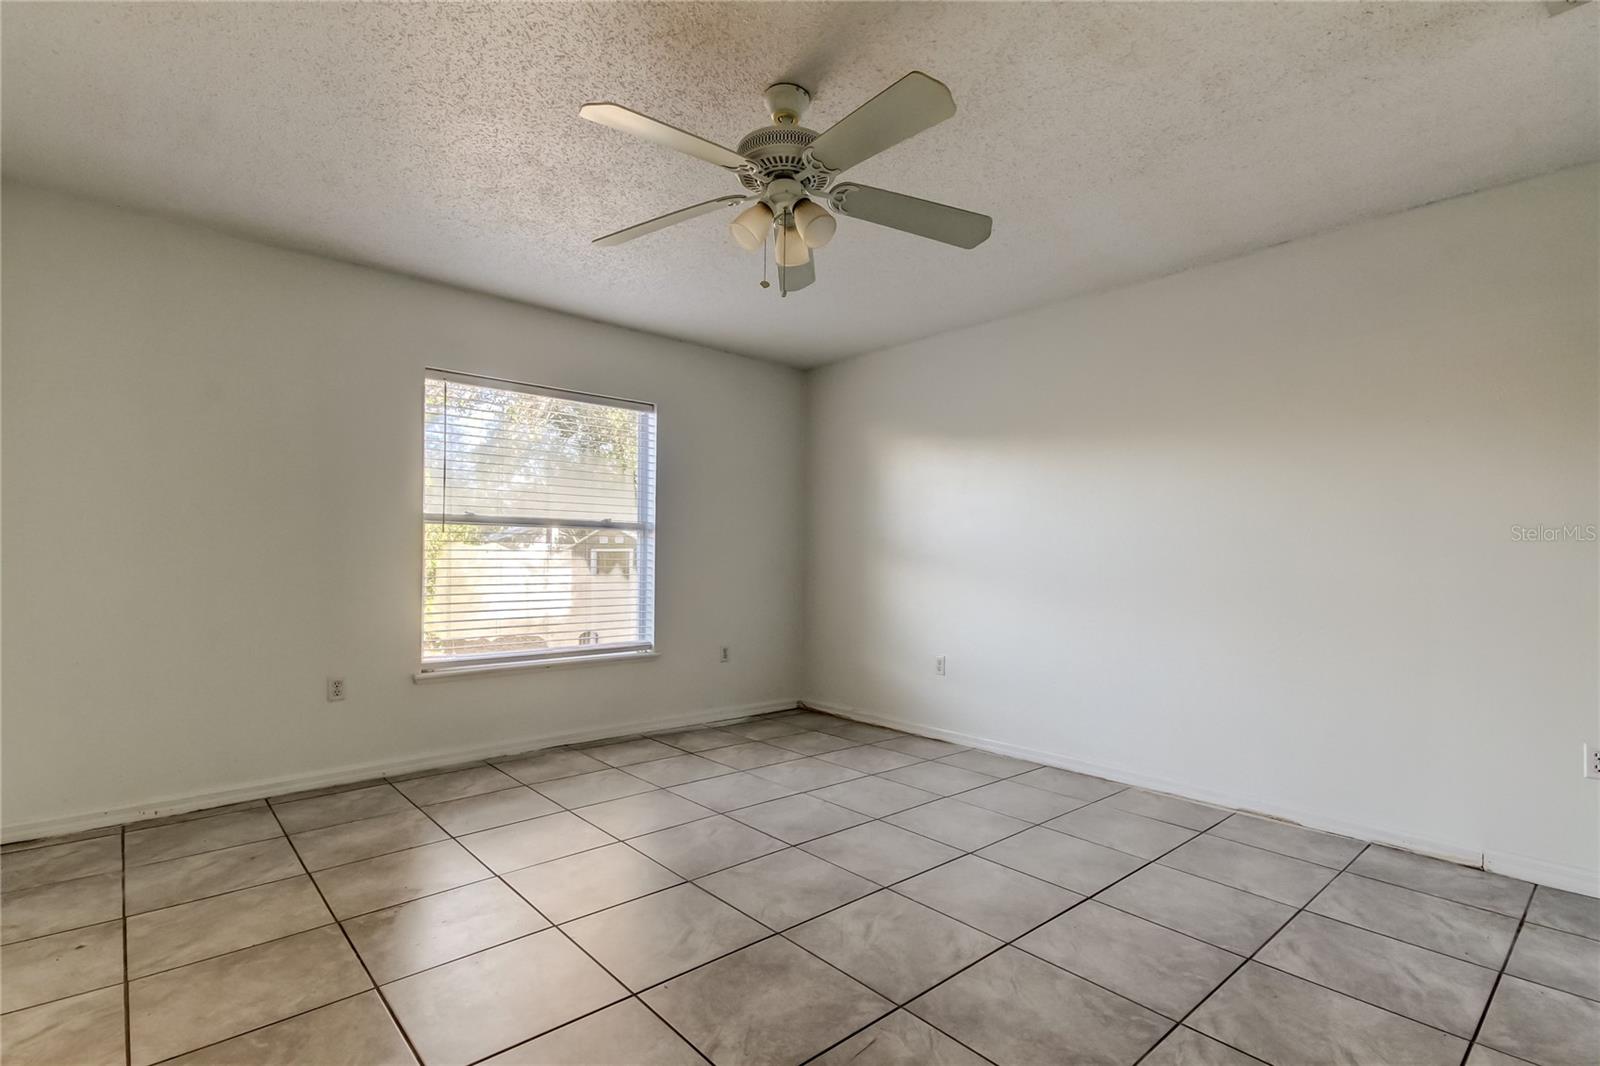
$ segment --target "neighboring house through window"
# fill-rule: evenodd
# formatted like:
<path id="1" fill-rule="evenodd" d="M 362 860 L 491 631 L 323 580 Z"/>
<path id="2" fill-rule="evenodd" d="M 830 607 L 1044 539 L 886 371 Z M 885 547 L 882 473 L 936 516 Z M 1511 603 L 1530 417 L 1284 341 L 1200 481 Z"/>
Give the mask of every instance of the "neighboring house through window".
<path id="1" fill-rule="evenodd" d="M 572 656 L 651 651 L 654 639 L 654 524 L 655 410 L 650 404 L 430 370 L 425 377 L 425 565 L 421 663 L 425 671 Z"/>

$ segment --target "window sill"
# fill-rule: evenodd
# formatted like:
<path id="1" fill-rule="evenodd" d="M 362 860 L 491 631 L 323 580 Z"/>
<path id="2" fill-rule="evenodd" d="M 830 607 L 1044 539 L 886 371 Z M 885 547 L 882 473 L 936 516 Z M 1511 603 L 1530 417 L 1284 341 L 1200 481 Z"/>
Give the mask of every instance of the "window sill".
<path id="1" fill-rule="evenodd" d="M 413 673 L 413 683 L 421 684 L 479 676 L 503 674 L 513 672 L 545 670 L 559 668 L 659 659 L 659 651 L 628 651 L 611 654 L 588 655 L 453 667 L 445 667 Z"/>

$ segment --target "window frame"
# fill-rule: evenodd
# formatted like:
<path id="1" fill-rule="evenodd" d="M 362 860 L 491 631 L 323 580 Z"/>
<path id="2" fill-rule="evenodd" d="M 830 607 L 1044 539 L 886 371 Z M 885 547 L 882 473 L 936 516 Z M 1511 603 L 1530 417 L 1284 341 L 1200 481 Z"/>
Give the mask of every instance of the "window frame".
<path id="1" fill-rule="evenodd" d="M 656 636 L 655 544 L 658 527 L 656 505 L 659 407 L 652 402 L 560 388 L 429 366 L 423 369 L 422 410 L 423 420 L 421 510 L 423 530 L 433 523 L 621 531 L 635 536 L 639 589 L 636 625 L 644 640 L 610 644 L 564 646 L 546 651 L 510 651 L 432 659 L 421 653 L 426 643 L 426 575 L 428 558 L 426 536 L 422 542 L 418 608 L 419 668 L 412 677 L 417 682 L 454 675 L 655 658 L 658 654 Z M 638 522 L 599 521 L 519 515 L 482 516 L 429 511 L 427 472 L 428 381 L 437 380 L 636 411 L 649 416 L 639 420 L 636 481 Z"/>

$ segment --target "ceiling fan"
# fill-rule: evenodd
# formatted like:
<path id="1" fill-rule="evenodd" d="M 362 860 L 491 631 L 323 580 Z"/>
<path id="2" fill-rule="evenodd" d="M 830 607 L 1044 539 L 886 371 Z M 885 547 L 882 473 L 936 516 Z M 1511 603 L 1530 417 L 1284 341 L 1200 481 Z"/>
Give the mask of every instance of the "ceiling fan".
<path id="1" fill-rule="evenodd" d="M 583 118 L 718 165 L 734 173 L 747 192 L 718 197 L 597 238 L 593 244 L 611 247 L 728 206 L 747 205 L 729 226 L 735 241 L 748 252 L 761 249 L 772 236 L 781 296 L 815 282 L 814 251 L 826 245 L 835 234 L 836 220 L 818 200 L 823 198 L 837 213 L 969 250 L 990 237 L 992 221 L 988 216 L 890 191 L 852 183 L 832 184 L 840 173 L 954 115 L 956 106 L 946 85 L 919 71 L 912 71 L 821 134 L 798 124 L 811 100 L 810 91 L 794 83 L 774 83 L 764 94 L 773 122 L 746 135 L 734 151 L 615 103 L 588 103 L 579 108 Z"/>

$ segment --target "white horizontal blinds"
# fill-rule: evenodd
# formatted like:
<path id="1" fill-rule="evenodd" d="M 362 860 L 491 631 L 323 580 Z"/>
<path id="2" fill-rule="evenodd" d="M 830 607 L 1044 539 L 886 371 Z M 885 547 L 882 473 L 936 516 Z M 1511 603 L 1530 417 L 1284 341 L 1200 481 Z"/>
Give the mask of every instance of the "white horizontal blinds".
<path id="1" fill-rule="evenodd" d="M 653 638 L 655 417 L 649 405 L 430 371 L 425 381 L 425 510 L 426 558 L 423 646 L 425 667 L 649 648 Z"/>

